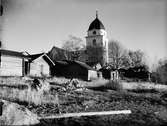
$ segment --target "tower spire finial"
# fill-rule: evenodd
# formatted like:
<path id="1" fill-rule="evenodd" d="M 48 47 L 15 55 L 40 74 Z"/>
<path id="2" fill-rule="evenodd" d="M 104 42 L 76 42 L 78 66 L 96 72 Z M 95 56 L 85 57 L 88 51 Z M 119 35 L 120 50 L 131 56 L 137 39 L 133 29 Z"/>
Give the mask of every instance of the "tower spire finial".
<path id="1" fill-rule="evenodd" d="M 96 9 L 96 18 L 98 18 L 98 11 Z"/>

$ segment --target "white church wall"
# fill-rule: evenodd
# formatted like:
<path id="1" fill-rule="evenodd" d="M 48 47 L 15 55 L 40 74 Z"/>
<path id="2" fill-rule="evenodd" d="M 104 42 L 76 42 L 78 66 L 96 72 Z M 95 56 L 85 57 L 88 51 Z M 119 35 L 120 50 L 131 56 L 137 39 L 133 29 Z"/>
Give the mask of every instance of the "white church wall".
<path id="1" fill-rule="evenodd" d="M 105 30 L 102 29 L 98 30 L 100 29 L 96 29 L 88 31 L 88 36 L 93 36 L 100 35 L 107 36 L 107 34 Z M 96 33 L 97 34 L 94 34 L 94 30 Z"/>

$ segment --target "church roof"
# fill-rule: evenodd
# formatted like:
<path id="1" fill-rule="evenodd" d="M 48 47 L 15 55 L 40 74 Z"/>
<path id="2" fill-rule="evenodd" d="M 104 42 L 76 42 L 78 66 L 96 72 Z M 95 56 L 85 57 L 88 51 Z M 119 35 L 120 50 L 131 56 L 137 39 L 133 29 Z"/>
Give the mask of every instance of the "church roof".
<path id="1" fill-rule="evenodd" d="M 98 16 L 96 12 L 96 17 L 94 21 L 90 24 L 88 31 L 90 30 L 97 29 L 104 29 L 105 31 L 105 28 L 103 24 L 98 18 Z"/>

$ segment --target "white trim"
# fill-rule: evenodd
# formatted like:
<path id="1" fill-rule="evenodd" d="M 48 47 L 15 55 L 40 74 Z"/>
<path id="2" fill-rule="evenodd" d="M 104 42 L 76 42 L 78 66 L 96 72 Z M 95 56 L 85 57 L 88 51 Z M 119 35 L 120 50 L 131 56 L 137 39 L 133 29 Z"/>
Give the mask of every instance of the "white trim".
<path id="1" fill-rule="evenodd" d="M 32 62 L 37 59 L 44 56 L 44 55 L 50 60 L 53 65 L 55 65 L 55 63 L 48 57 L 46 53 L 43 54 L 37 58 L 32 61 Z"/>
<path id="2" fill-rule="evenodd" d="M 47 53 L 42 54 L 44 55 L 51 61 L 54 66 L 56 64 L 49 58 L 50 57 L 45 54 Z"/>

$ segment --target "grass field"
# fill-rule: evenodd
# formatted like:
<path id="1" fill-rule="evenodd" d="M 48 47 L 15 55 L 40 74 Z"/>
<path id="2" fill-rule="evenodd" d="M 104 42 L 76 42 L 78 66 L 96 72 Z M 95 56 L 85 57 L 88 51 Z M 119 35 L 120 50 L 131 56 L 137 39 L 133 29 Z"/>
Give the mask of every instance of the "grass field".
<path id="1" fill-rule="evenodd" d="M 97 116 L 87 117 L 74 118 L 60 119 L 55 121 L 53 120 L 41 120 L 41 121 L 43 125 L 47 124 L 46 122 L 52 123 L 52 121 L 58 125 L 114 125 L 118 126 L 133 125 L 142 125 L 146 126 L 165 125 L 167 122 L 167 107 L 166 109 L 167 104 L 166 101 L 165 101 L 160 98 L 161 94 L 155 94 L 147 93 L 147 95 L 128 92 L 108 91 L 105 92 L 101 91 L 86 90 L 83 92 L 73 92 L 66 94 L 59 93 L 59 97 L 61 100 L 60 106 L 61 110 L 62 113 L 81 112 L 103 111 L 116 110 L 127 110 L 127 109 L 132 111 L 132 114 L 128 115 Z M 47 117 L 47 112 L 46 115 Z"/>
<path id="2" fill-rule="evenodd" d="M 0 78 L 0 98 L 7 100 L 8 100 L 20 103 L 29 104 L 33 104 L 38 105 L 50 103 L 53 104 L 58 104 L 58 98 L 55 93 L 54 97 L 53 95 L 52 95 L 48 92 L 46 93 L 42 90 L 37 91 L 35 90 L 30 90 L 30 83 L 32 83 L 31 79 L 29 80 L 28 81 L 20 78 L 13 77 L 11 78 Z"/>
<path id="3" fill-rule="evenodd" d="M 160 85 L 156 85 L 149 83 L 142 83 L 144 82 L 139 83 L 115 82 L 104 80 L 98 80 L 90 82 L 78 81 L 81 87 L 85 86 L 89 89 L 77 90 L 63 91 L 59 91 L 58 88 L 65 83 L 70 80 L 63 78 L 55 78 L 47 80 L 48 82 L 52 82 L 52 88 L 48 93 L 39 95 L 39 97 L 36 96 L 36 100 L 24 100 L 28 94 L 25 93 L 27 89 L 20 89 L 9 87 L 0 86 L 0 98 L 7 98 L 10 100 L 17 101 L 21 104 L 23 103 L 19 101 L 23 101 L 34 103 L 38 101 L 36 104 L 24 104 L 27 108 L 41 117 L 58 114 L 60 113 L 83 112 L 105 111 L 112 110 L 131 110 L 133 114 L 127 115 L 120 115 L 102 116 L 82 117 L 78 118 L 74 118 L 52 119 L 53 120 L 45 119 L 41 119 L 40 125 L 46 125 L 50 124 L 58 126 L 63 126 L 61 125 L 70 126 L 74 125 L 81 126 L 94 125 L 130 126 L 128 125 L 135 126 L 152 126 L 167 125 L 167 101 L 161 97 L 166 91 L 166 86 Z M 34 93 L 29 92 L 29 95 Z M 33 97 L 35 97 L 36 93 L 35 92 Z M 21 84 L 24 85 L 25 81 Z"/>

